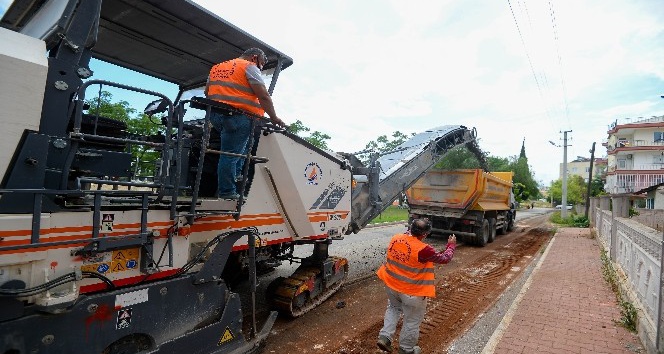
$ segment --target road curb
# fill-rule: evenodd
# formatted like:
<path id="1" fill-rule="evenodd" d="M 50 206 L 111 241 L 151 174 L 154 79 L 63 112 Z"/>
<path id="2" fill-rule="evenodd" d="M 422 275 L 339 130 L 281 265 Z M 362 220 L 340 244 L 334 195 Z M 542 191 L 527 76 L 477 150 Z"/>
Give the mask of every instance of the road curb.
<path id="1" fill-rule="evenodd" d="M 368 224 L 368 225 L 364 227 L 364 229 L 373 228 L 379 227 L 396 225 L 401 224 L 407 224 L 407 221 L 405 220 L 401 221 L 397 221 L 380 223 Z"/>

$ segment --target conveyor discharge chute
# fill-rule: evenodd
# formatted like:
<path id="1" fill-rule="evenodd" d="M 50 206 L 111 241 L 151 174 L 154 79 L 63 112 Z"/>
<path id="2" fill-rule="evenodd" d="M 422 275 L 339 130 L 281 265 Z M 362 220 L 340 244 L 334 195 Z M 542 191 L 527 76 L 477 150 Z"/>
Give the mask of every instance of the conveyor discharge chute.
<path id="1" fill-rule="evenodd" d="M 373 155 L 368 167 L 358 165 L 357 159 L 352 159 L 354 170 L 354 178 L 357 183 L 352 195 L 352 221 L 348 233 L 360 231 L 371 219 L 377 216 L 433 166 L 447 153 L 455 147 L 464 144 L 475 146 L 476 132 L 464 126 L 456 125 L 447 125 L 425 131 L 416 135 L 396 148 L 396 149 L 381 156 Z"/>

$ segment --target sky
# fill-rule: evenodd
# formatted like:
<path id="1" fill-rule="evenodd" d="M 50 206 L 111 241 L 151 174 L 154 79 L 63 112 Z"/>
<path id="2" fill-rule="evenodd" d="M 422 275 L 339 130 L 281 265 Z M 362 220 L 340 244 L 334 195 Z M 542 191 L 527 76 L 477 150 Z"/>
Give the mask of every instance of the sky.
<path id="1" fill-rule="evenodd" d="M 559 177 L 559 166 L 563 158 L 563 132 L 568 130 L 567 154 L 569 162 L 579 156 L 590 157 L 591 143 L 596 142 L 596 157 L 606 156 L 606 149 L 600 145 L 607 137 L 608 124 L 664 114 L 664 41 L 664 3 L 656 0 L 507 0 L 503 1 L 451 0 L 415 1 L 379 0 L 353 0 L 317 1 L 296 0 L 237 2 L 193 0 L 200 5 L 293 58 L 294 64 L 280 75 L 273 97 L 278 115 L 288 124 L 300 119 L 306 127 L 331 135 L 328 145 L 333 151 L 353 152 L 362 150 L 369 141 L 394 132 L 413 133 L 444 125 L 462 125 L 476 128 L 482 149 L 497 158 L 518 155 L 524 141 L 528 159 L 537 180 L 545 187 Z M 117 77 L 115 69 L 99 64 L 95 78 Z M 126 78 L 137 81 L 128 83 L 144 87 L 146 78 Z M 164 92 L 174 97 L 174 87 L 162 85 Z M 0 13 L 11 2 L 0 0 Z M 149 82 L 153 89 L 161 84 Z"/>

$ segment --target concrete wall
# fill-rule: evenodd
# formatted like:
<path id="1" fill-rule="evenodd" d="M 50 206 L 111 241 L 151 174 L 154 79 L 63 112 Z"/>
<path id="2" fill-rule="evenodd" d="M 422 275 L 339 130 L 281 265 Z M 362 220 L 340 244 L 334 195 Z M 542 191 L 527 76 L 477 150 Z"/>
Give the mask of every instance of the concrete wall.
<path id="1" fill-rule="evenodd" d="M 661 290 L 664 286 L 662 275 L 662 232 L 649 227 L 627 215 L 628 198 L 612 197 L 591 198 L 591 210 L 589 214 L 591 224 L 602 247 L 607 251 L 614 266 L 620 275 L 622 291 L 638 311 L 638 321 L 637 328 L 639 337 L 649 353 L 660 353 L 664 351 L 664 319 L 660 318 L 660 314 L 662 305 Z M 640 215 L 645 218 L 656 219 L 664 214 L 652 212 L 652 215 Z M 659 344 L 660 348 L 657 348 L 658 336 L 660 339 Z"/>
<path id="2" fill-rule="evenodd" d="M 664 231 L 664 210 L 660 209 L 645 209 L 639 208 L 635 209 L 640 215 L 634 215 L 631 219 L 640 223 L 646 226 L 659 231 Z M 662 201 L 664 204 L 664 198 L 660 198 Z"/>

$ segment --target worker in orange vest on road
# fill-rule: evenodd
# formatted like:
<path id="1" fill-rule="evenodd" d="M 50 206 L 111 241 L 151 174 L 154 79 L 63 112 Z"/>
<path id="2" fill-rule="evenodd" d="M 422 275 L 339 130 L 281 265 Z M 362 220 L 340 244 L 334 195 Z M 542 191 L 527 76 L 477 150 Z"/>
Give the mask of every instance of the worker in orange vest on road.
<path id="1" fill-rule="evenodd" d="M 432 226 L 429 219 L 414 219 L 411 224 L 409 233 L 395 235 L 391 240 L 388 247 L 386 263 L 381 266 L 377 272 L 378 277 L 385 283 L 388 299 L 388 304 L 384 320 L 384 325 L 379 334 L 377 344 L 380 349 L 388 352 L 392 352 L 392 338 L 395 333 L 399 317 L 403 312 L 403 323 L 399 338 L 399 354 L 418 354 L 422 352 L 417 344 L 419 337 L 419 328 L 426 312 L 426 307 L 429 297 L 435 297 L 434 263 L 443 264 L 449 263 L 453 257 L 456 245 L 456 235 L 450 235 L 445 251 L 438 252 L 432 247 L 422 241 L 430 234 Z"/>
<path id="2" fill-rule="evenodd" d="M 210 120 L 214 127 L 221 132 L 221 151 L 239 154 L 246 154 L 249 148 L 248 142 L 251 131 L 251 118 L 262 117 L 266 112 L 273 123 L 285 128 L 285 123 L 277 116 L 272 99 L 267 90 L 260 72 L 267 62 L 267 57 L 260 48 L 249 48 L 238 58 L 219 63 L 211 68 L 205 92 L 207 98 L 228 104 L 248 114 L 236 113 L 225 115 L 213 110 Z M 230 156 L 221 154 L 219 159 L 218 168 L 218 188 L 219 198 L 234 199 L 239 199 L 235 184 L 237 177 L 242 175 L 243 161 L 240 157 Z"/>

